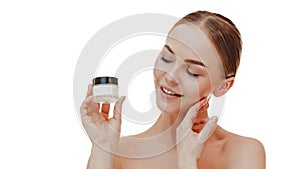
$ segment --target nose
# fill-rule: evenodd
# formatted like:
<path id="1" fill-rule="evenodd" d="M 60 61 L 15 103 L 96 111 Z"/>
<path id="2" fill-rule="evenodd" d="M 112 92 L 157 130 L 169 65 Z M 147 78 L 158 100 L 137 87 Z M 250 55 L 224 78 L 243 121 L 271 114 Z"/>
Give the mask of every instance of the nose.
<path id="1" fill-rule="evenodd" d="M 170 71 L 165 73 L 165 79 L 167 83 L 173 86 L 175 86 L 179 84 L 179 80 L 178 76 L 179 78 L 178 69 L 176 68 L 174 68 Z"/>

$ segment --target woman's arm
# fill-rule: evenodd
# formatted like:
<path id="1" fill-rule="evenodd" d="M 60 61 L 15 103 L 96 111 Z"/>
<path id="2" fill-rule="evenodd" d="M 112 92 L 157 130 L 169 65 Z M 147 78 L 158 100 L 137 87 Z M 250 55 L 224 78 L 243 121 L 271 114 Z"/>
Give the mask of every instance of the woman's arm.
<path id="1" fill-rule="evenodd" d="M 83 125 L 92 143 L 92 148 L 90 157 L 88 162 L 87 169 L 113 169 L 113 152 L 115 152 L 117 147 L 119 143 L 121 126 L 121 120 L 122 104 L 125 98 L 124 96 L 119 99 L 115 104 L 113 117 L 109 118 L 108 116 L 110 108 L 110 104 L 106 103 L 103 103 L 100 110 L 100 106 L 97 103 L 93 101 L 92 91 L 92 87 L 93 86 L 89 85 L 87 94 L 86 98 L 83 102 L 80 111 Z"/>
<path id="2" fill-rule="evenodd" d="M 113 169 L 113 155 L 111 153 L 107 152 L 101 148 L 96 145 L 93 145 L 92 147 L 91 154 L 89 158 L 88 164 L 87 165 L 87 169 Z"/>
<path id="3" fill-rule="evenodd" d="M 203 149 L 204 145 L 208 138 L 212 135 L 215 130 L 217 126 L 217 122 L 218 118 L 215 116 L 208 120 L 203 128 L 199 133 L 192 130 L 196 118 L 199 112 L 202 112 L 207 109 L 208 105 L 208 103 L 206 100 L 202 100 L 196 104 L 191 107 L 178 127 L 176 132 L 177 146 L 178 165 L 177 166 L 178 169 L 197 169 L 197 160 L 199 159 Z"/>

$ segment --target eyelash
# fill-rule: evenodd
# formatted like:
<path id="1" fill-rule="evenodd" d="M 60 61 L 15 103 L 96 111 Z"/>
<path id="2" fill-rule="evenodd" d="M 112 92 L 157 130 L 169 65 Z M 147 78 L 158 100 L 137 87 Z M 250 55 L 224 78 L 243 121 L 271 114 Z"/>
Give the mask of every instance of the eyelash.
<path id="1" fill-rule="evenodd" d="M 200 75 L 199 74 L 195 74 L 191 73 L 188 69 L 188 68 L 187 66 L 186 71 L 190 76 L 195 77 L 199 77 Z M 174 62 L 167 59 L 163 56 L 162 55 L 161 60 L 166 63 L 169 63 Z"/>
<path id="2" fill-rule="evenodd" d="M 161 60 L 166 63 L 171 63 L 172 61 L 167 59 L 163 56 L 162 55 Z"/>
<path id="3" fill-rule="evenodd" d="M 190 76 L 195 77 L 199 77 L 201 75 L 197 74 L 194 74 L 189 71 L 187 67 L 186 70 L 186 71 Z"/>

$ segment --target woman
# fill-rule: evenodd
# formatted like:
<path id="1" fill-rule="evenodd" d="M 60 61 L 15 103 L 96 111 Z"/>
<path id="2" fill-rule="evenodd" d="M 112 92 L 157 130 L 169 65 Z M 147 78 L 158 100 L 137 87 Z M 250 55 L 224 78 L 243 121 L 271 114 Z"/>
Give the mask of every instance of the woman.
<path id="1" fill-rule="evenodd" d="M 157 121 L 149 130 L 134 136 L 120 138 L 121 114 L 121 109 L 125 96 L 121 97 L 114 107 L 114 114 L 112 118 L 108 118 L 109 104 L 103 104 L 99 112 L 100 106 L 93 102 L 91 85 L 89 85 L 87 96 L 81 107 L 83 124 L 92 142 L 92 149 L 87 168 L 98 169 L 160 168 L 167 169 L 181 168 L 196 169 L 204 168 L 217 169 L 221 168 L 234 169 L 265 169 L 265 153 L 263 145 L 257 140 L 241 136 L 228 132 L 216 124 L 217 118 L 208 119 L 207 111 L 209 98 L 212 94 L 217 97 L 224 95 L 232 86 L 239 65 L 242 46 L 240 34 L 238 30 L 230 20 L 222 15 L 205 11 L 198 11 L 187 15 L 177 22 L 170 31 L 163 48 L 155 63 L 154 74 L 157 106 L 161 110 L 161 114 Z"/>

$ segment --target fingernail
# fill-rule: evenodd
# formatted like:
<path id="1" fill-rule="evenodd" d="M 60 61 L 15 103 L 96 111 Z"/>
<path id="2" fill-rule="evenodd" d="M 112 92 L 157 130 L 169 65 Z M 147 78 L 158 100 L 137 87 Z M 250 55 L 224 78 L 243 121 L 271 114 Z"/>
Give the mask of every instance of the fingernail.
<path id="1" fill-rule="evenodd" d="M 211 119 L 212 122 L 217 123 L 218 119 L 218 117 L 217 116 L 213 116 Z"/>

